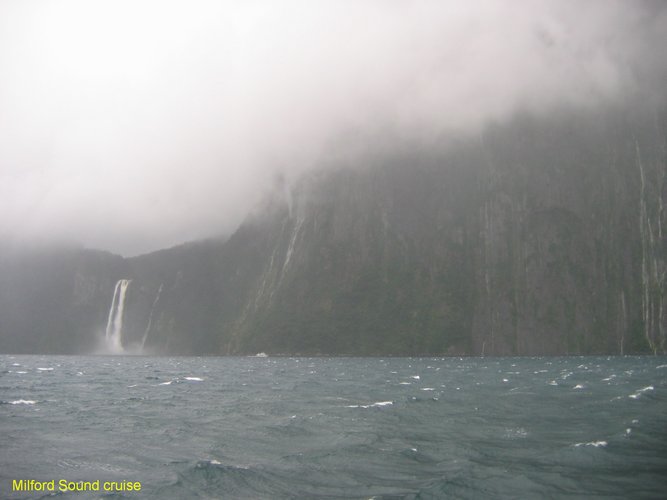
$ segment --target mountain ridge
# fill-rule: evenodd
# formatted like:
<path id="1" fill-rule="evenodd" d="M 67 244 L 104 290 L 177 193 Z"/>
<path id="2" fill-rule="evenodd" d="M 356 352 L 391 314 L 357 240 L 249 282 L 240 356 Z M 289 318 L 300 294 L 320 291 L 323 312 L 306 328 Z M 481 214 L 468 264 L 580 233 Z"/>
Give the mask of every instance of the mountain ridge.
<path id="1" fill-rule="evenodd" d="M 83 249 L 66 255 L 59 274 L 45 262 L 44 280 L 35 279 L 21 296 L 21 281 L 35 269 L 27 255 L 23 267 L 4 259 L 0 297 L 0 350 L 4 352 L 91 352 L 102 339 L 116 280 L 133 279 L 127 291 L 123 339 L 128 351 L 170 354 L 209 354 L 398 355 L 528 355 L 666 353 L 664 203 L 667 196 L 667 113 L 663 110 L 632 109 L 572 110 L 543 117 L 521 114 L 508 123 L 489 125 L 481 135 L 430 148 L 394 144 L 385 151 L 358 156 L 349 163 L 304 175 L 292 188 L 289 199 L 279 192 L 262 209 L 249 217 L 230 238 L 196 242 L 127 259 Z"/>

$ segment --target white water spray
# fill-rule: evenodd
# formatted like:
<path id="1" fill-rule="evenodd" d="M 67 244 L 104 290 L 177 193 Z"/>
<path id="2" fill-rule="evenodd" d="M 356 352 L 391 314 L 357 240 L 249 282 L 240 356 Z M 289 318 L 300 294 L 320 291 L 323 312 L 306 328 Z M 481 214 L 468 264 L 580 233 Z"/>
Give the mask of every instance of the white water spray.
<path id="1" fill-rule="evenodd" d="M 108 319 L 105 339 L 107 348 L 113 353 L 123 353 L 122 338 L 123 312 L 126 292 L 131 280 L 121 279 L 116 284 Z"/>

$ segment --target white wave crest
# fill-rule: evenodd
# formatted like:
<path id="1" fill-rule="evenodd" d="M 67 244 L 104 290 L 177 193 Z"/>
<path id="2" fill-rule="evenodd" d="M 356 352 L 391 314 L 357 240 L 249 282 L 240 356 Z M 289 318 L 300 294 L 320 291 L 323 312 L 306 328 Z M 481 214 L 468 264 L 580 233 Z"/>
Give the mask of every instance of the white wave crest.
<path id="1" fill-rule="evenodd" d="M 384 401 L 382 402 L 377 402 L 372 404 L 366 405 L 349 405 L 346 407 L 351 408 L 365 408 L 378 407 L 382 407 L 386 406 L 393 405 L 393 401 Z"/>
<path id="2" fill-rule="evenodd" d="M 634 399 L 638 399 L 642 393 L 649 391 L 653 391 L 655 387 L 651 386 L 648 386 L 638 390 L 633 394 L 632 394 L 627 397 Z"/>
<path id="3" fill-rule="evenodd" d="M 583 443 L 577 443 L 573 446 L 577 447 L 586 446 L 591 446 L 596 448 L 601 447 L 606 447 L 608 443 L 606 442 L 608 441 L 599 440 L 601 441 L 595 441 Z"/>

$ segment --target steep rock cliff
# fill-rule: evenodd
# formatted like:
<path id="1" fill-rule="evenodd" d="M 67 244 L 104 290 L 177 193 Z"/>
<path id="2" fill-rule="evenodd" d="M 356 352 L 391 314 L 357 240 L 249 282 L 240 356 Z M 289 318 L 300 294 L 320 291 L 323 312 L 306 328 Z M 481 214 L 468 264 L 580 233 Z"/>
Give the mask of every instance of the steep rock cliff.
<path id="1" fill-rule="evenodd" d="M 289 193 L 272 197 L 229 238 L 197 242 L 129 259 L 87 250 L 3 257 L 0 289 L 0 347 L 3 351 L 82 352 L 103 337 L 116 280 L 129 278 L 123 322 L 123 345 L 132 352 L 191 354 L 245 354 L 259 352 L 291 354 L 390 355 L 449 354 L 494 355 L 659 353 L 666 351 L 665 238 L 667 183 L 667 116 L 664 111 L 633 107 L 598 110 L 569 110 L 547 117 L 517 116 L 510 123 L 490 125 L 480 135 L 426 146 L 399 142 L 301 178 Z"/>

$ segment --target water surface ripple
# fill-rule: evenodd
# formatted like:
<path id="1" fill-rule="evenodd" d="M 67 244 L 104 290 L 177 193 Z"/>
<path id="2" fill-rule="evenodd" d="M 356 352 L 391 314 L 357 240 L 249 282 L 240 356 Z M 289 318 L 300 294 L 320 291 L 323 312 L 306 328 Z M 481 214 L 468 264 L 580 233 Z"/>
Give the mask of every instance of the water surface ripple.
<path id="1" fill-rule="evenodd" d="M 361 499 L 500 498 L 663 498 L 667 489 L 667 357 L 470 358 L 162 358 L 111 356 L 1 356 L 0 361 L 0 498 L 232 498 L 357 498 Z M 12 479 L 91 481 L 141 481 L 141 492 L 44 494 L 11 492 Z"/>

